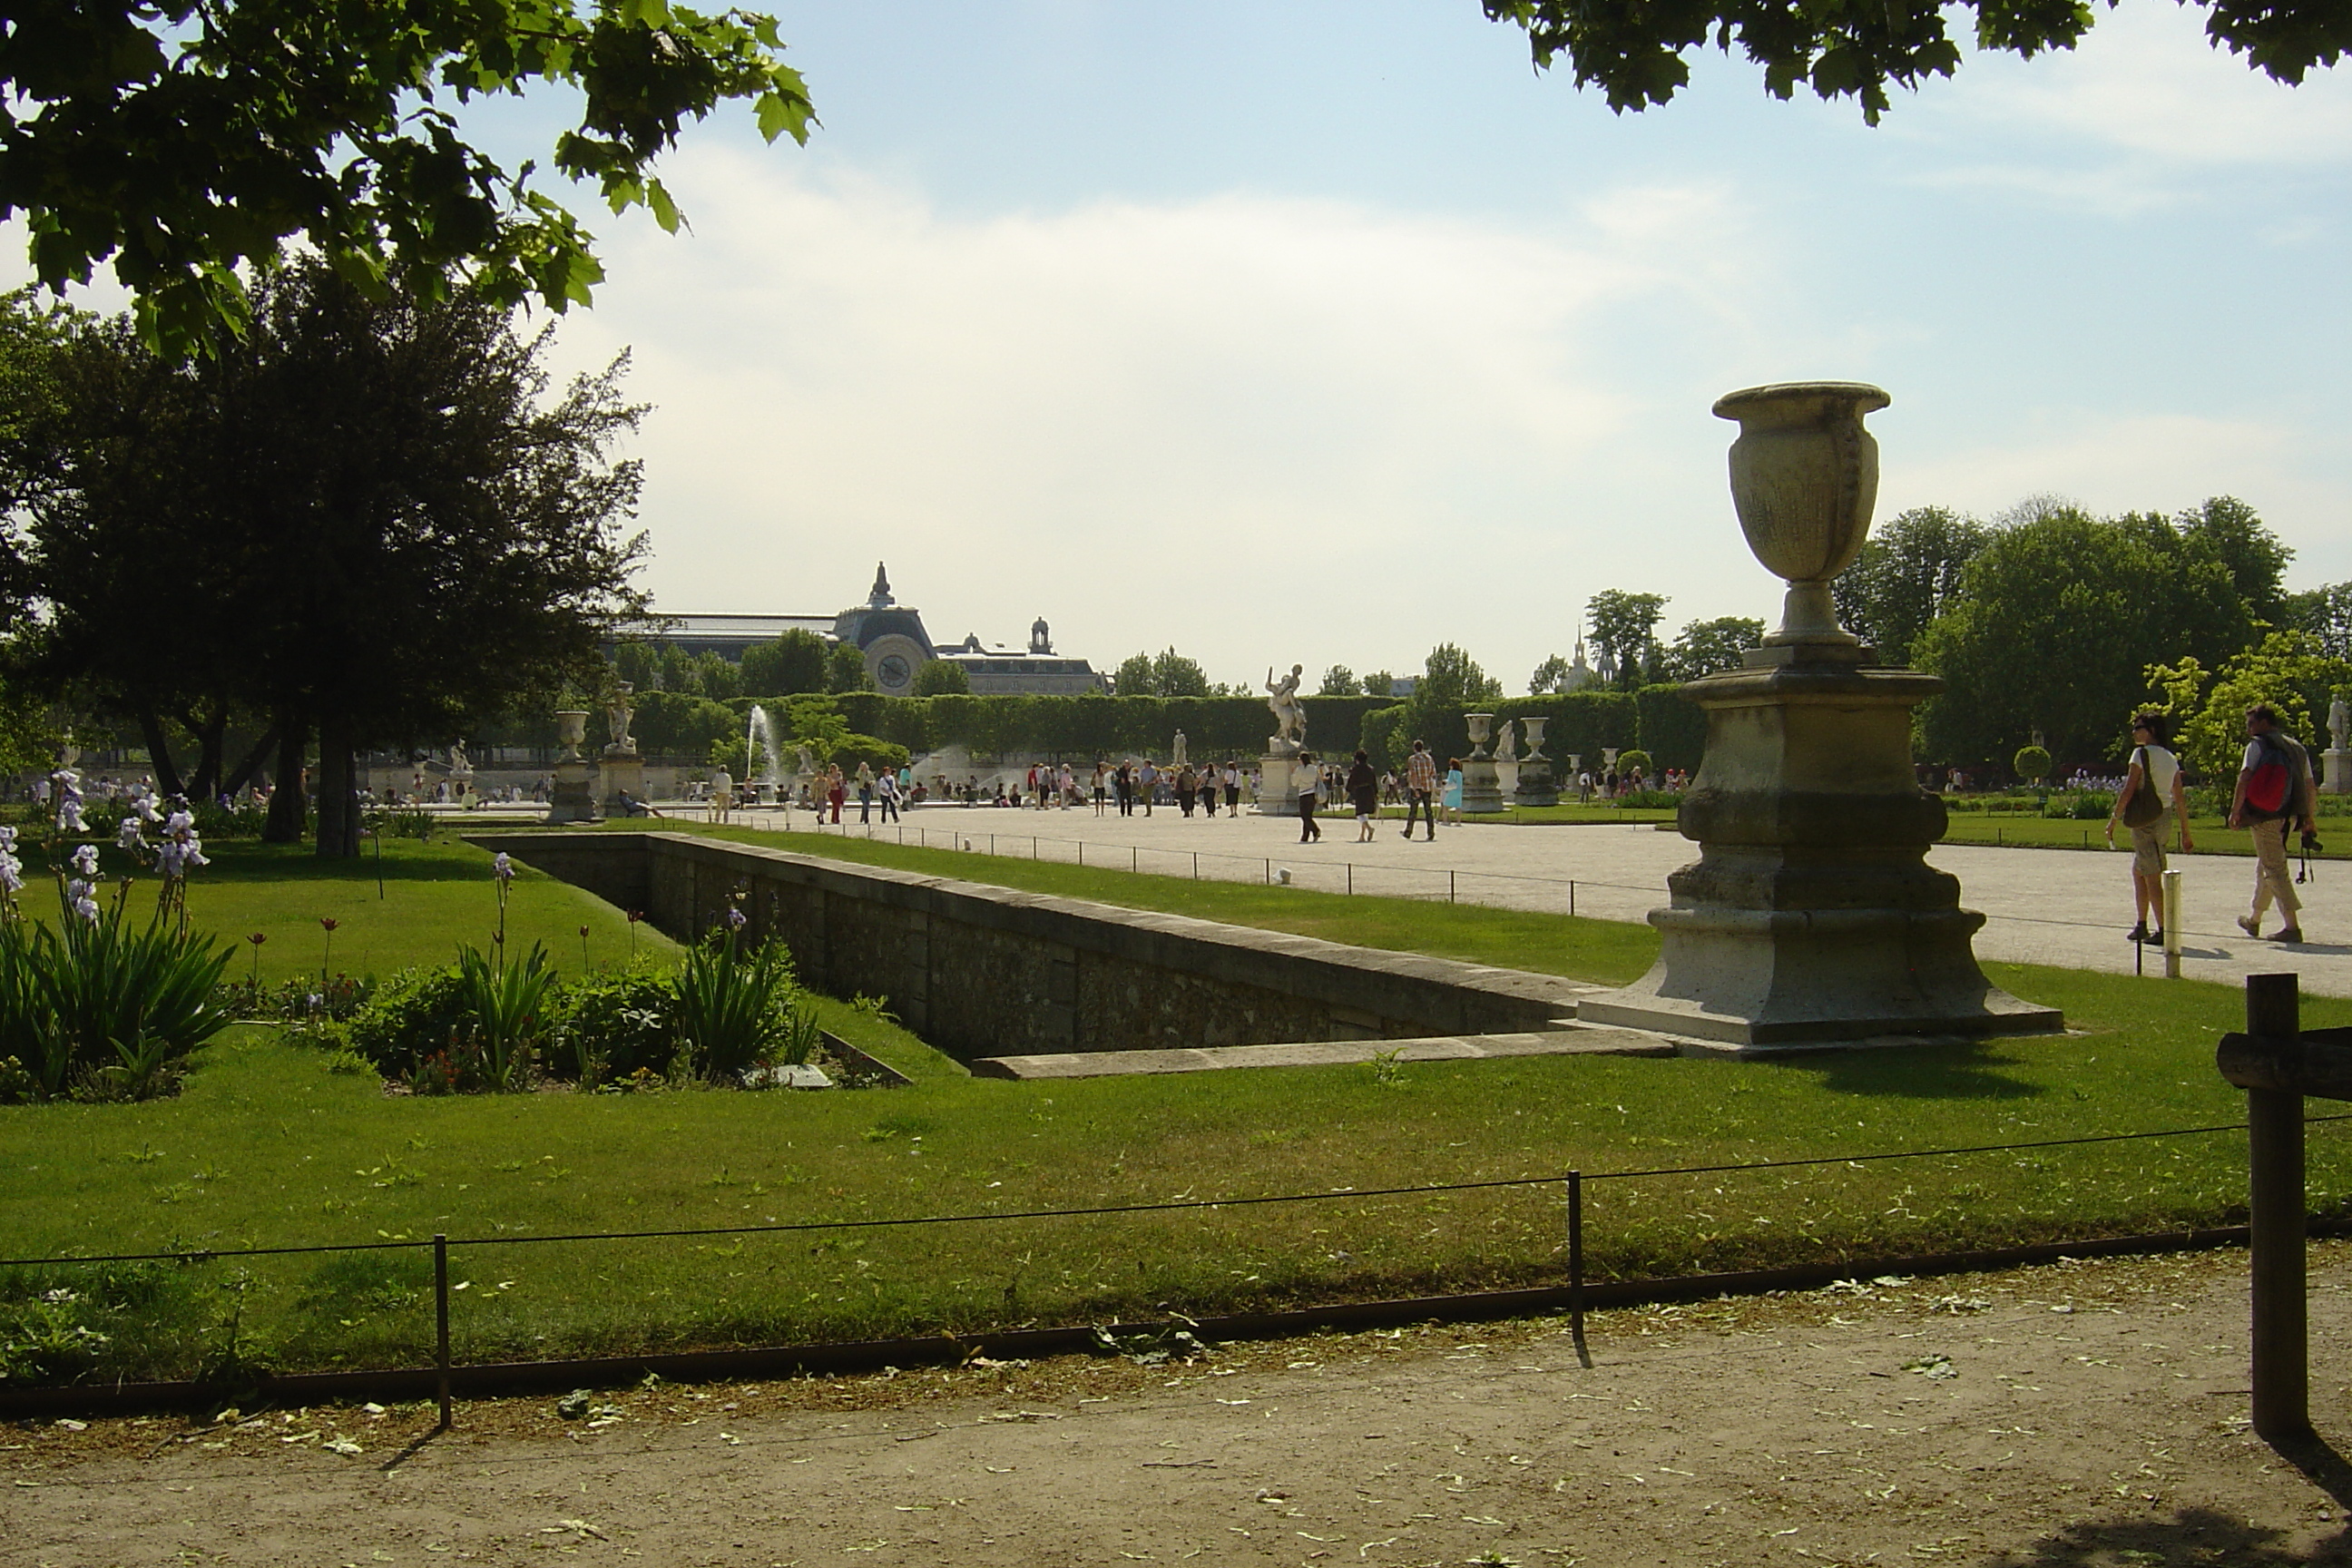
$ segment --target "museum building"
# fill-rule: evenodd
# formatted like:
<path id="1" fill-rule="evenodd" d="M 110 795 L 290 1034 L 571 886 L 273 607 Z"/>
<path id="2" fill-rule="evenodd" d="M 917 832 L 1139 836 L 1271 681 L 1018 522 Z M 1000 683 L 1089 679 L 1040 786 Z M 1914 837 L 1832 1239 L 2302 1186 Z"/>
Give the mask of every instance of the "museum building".
<path id="1" fill-rule="evenodd" d="M 867 601 L 831 616 L 767 615 L 685 615 L 637 629 L 637 634 L 671 644 L 690 654 L 711 652 L 739 662 L 747 649 L 796 628 L 814 633 L 830 645 L 851 645 L 860 649 L 876 689 L 886 696 L 911 696 L 917 671 L 927 661 L 940 660 L 962 667 L 974 695 L 1014 694 L 1077 695 L 1107 690 L 1109 682 L 1085 659 L 1055 655 L 1047 623 L 1041 617 L 1033 624 L 1027 647 L 990 647 L 972 633 L 957 645 L 940 647 L 930 638 L 918 610 L 896 603 L 883 563 L 879 563 Z"/>

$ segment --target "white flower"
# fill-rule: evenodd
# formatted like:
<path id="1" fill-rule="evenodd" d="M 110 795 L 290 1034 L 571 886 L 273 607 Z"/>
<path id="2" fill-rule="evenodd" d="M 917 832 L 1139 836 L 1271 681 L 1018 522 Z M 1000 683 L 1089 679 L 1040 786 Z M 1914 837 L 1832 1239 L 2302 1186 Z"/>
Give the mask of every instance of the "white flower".
<path id="1" fill-rule="evenodd" d="M 5 853 L 12 849 L 17 837 L 18 830 L 13 826 L 0 824 L 0 853 Z"/>
<path id="2" fill-rule="evenodd" d="M 193 815 L 185 810 L 174 810 L 165 821 L 165 831 L 176 837 L 193 829 Z"/>
<path id="3" fill-rule="evenodd" d="M 136 816 L 126 816 L 120 823 L 118 833 L 118 847 L 128 851 L 145 847 L 141 822 Z"/>
<path id="4" fill-rule="evenodd" d="M 89 831 L 82 814 L 82 805 L 78 798 L 68 797 L 60 801 L 57 820 L 57 826 L 60 832 L 77 833 Z"/>
<path id="5" fill-rule="evenodd" d="M 208 859 L 203 853 L 200 840 L 193 833 L 186 837 L 183 847 L 184 861 L 187 866 L 200 868 L 209 864 Z"/>
<path id="6" fill-rule="evenodd" d="M 100 917 L 100 907 L 95 899 L 86 895 L 73 900 L 74 912 L 86 921 L 95 923 Z"/>
<path id="7" fill-rule="evenodd" d="M 94 878 L 98 871 L 98 850 L 95 845 L 85 844 L 73 850 L 70 859 L 76 872 L 81 878 Z"/>
<path id="8" fill-rule="evenodd" d="M 13 895 L 20 891 L 23 887 L 21 862 L 12 856 L 0 855 L 0 893 Z"/>
<path id="9" fill-rule="evenodd" d="M 158 847 L 156 868 L 158 874 L 166 879 L 177 878 L 184 875 L 187 850 L 185 846 L 175 841 L 167 840 Z"/>
<path id="10" fill-rule="evenodd" d="M 746 917 L 740 909 L 730 905 L 725 912 L 726 923 L 730 931 L 740 931 L 747 923 Z"/>
<path id="11" fill-rule="evenodd" d="M 137 816 L 144 822 L 152 823 L 162 821 L 162 814 L 157 810 L 152 795 L 142 793 L 136 803 Z"/>
<path id="12" fill-rule="evenodd" d="M 89 896 L 93 890 L 90 883 L 79 878 L 68 879 L 67 886 L 67 894 L 69 900 L 77 900 Z"/>
<path id="13" fill-rule="evenodd" d="M 499 852 L 494 856 L 492 866 L 494 879 L 502 883 L 510 881 L 514 874 L 512 863 L 509 856 L 505 852 Z"/>

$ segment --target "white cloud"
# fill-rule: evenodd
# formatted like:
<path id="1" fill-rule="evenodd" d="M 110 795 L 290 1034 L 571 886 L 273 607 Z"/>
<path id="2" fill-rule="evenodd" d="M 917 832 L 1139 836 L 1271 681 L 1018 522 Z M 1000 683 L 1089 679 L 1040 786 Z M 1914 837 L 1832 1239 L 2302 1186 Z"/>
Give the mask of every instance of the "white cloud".
<path id="1" fill-rule="evenodd" d="M 1640 510 L 1668 469 L 1719 498 L 1722 431 L 1695 392 L 1662 442 L 1650 384 L 1626 374 L 1625 356 L 1673 332 L 1722 333 L 1752 320 L 1771 269 L 1747 258 L 1738 205 L 1706 186 L 1617 194 L 1570 233 L 1549 235 L 1321 202 L 1229 195 L 1181 203 L 1105 202 L 1059 213 L 950 219 L 899 188 L 794 174 L 790 164 L 713 148 L 680 157 L 667 176 L 698 224 L 692 238 L 618 238 L 596 311 L 565 325 L 564 356 L 583 364 L 634 342 L 633 393 L 657 405 L 638 448 L 648 460 L 653 587 L 666 609 L 829 610 L 859 595 L 878 556 L 940 637 L 1014 638 L 1043 612 L 1064 647 L 1103 661 L 1174 640 L 1230 679 L 1273 658 L 1412 667 L 1436 640 L 1465 640 L 1513 680 L 1564 638 L 1574 603 L 1612 582 L 1654 574 Z M 1695 475 L 1670 449 L 1692 429 L 1715 447 Z"/>

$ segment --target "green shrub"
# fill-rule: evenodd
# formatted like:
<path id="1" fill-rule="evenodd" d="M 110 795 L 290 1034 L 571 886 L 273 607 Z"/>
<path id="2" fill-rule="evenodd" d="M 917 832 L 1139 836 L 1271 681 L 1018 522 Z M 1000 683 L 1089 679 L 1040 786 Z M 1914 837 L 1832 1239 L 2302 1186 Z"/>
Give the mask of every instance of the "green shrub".
<path id="1" fill-rule="evenodd" d="M 463 983 L 456 966 L 404 970 L 380 984 L 367 1005 L 351 1021 L 349 1045 L 386 1078 L 410 1081 L 428 1057 L 440 1057 L 452 1063 L 470 1024 Z"/>
<path id="2" fill-rule="evenodd" d="M 1647 779 L 1654 773 L 1654 765 L 1651 754 L 1638 747 L 1622 752 L 1617 760 L 1617 770 L 1622 777 L 1639 772 Z"/>
<path id="3" fill-rule="evenodd" d="M 2041 815 L 2047 818 L 2084 821 L 2105 819 L 2113 813 L 2114 795 L 2103 792 L 2074 791 L 2052 795 L 2042 806 Z"/>
<path id="4" fill-rule="evenodd" d="M 583 1089 L 645 1072 L 661 1079 L 667 1077 L 678 1051 L 677 993 L 674 975 L 646 964 L 587 975 L 561 987 L 551 1005 L 548 1054 L 550 1069 L 576 1079 Z"/>
<path id="5" fill-rule="evenodd" d="M 2046 749 L 2038 745 L 2029 745 L 2018 749 L 2012 760 L 2013 770 L 2018 777 L 2038 782 L 2047 777 L 2052 766 L 2052 755 Z"/>

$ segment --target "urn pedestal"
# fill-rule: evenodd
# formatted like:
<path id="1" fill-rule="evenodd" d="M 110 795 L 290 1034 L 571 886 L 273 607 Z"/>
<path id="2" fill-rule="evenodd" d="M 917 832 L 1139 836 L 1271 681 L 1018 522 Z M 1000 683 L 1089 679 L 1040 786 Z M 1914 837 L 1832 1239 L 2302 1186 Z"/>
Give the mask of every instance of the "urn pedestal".
<path id="1" fill-rule="evenodd" d="M 1707 714 L 1706 757 L 1678 812 L 1679 831 L 1700 845 L 1700 858 L 1669 877 L 1670 905 L 1649 915 L 1664 939 L 1658 962 L 1633 985 L 1579 1001 L 1579 1020 L 1666 1033 L 1741 1052 L 2053 1031 L 2063 1027 L 2059 1011 L 2026 1003 L 1991 985 L 1974 959 L 1971 942 L 1984 917 L 1959 907 L 1959 882 L 1924 860 L 1948 825 L 1943 802 L 1918 787 L 1910 752 L 1911 710 L 1944 684 L 1922 672 L 1887 668 L 1833 620 L 1827 584 L 1860 550 L 1874 500 L 1877 447 L 1860 420 L 1889 401 L 1883 390 L 1857 384 L 1815 383 L 1749 389 L 1720 399 L 1715 412 L 1744 426 L 1731 457 L 1732 489 L 1746 535 L 1759 559 L 1790 583 L 1782 626 L 1743 657 L 1743 667 L 1682 688 Z"/>
<path id="2" fill-rule="evenodd" d="M 1548 724 L 1548 716 L 1529 716 L 1520 721 L 1527 734 L 1528 749 L 1520 760 L 1517 783 L 1513 796 L 1515 805 L 1524 806 L 1551 806 L 1559 804 L 1559 793 L 1550 761 L 1541 751 L 1543 732 Z"/>
<path id="3" fill-rule="evenodd" d="M 1670 904 L 1648 917 L 1664 939 L 1659 961 L 1633 985 L 1579 1001 L 1580 1021 L 1653 1030 L 1750 1051 L 1866 1041 L 2044 1032 L 2063 1027 L 2060 1012 L 2025 1003 L 1990 984 L 1974 959 L 1971 942 L 1984 917 L 1960 908 L 1958 879 L 1926 865 L 1925 853 L 1947 827 L 1943 802 L 1917 787 L 1910 758 L 1910 710 L 1942 688 L 1937 677 L 1868 663 L 1864 649 L 1793 658 L 1786 647 L 1752 650 L 1749 667 L 1690 683 L 1683 691 L 1707 711 L 1706 757 L 1678 814 L 1679 831 L 1701 846 L 1700 858 L 1669 877 Z"/>
<path id="4" fill-rule="evenodd" d="M 1488 745 L 1493 715 L 1475 712 L 1465 716 L 1472 742 L 1471 752 L 1463 762 L 1464 780 L 1461 810 L 1465 816 L 1501 814 L 1506 808 L 1498 772 Z"/>
<path id="5" fill-rule="evenodd" d="M 556 714 L 562 750 L 554 764 L 547 823 L 557 824 L 599 820 L 594 767 L 580 752 L 588 715 L 585 710 L 562 710 Z"/>
<path id="6" fill-rule="evenodd" d="M 2321 785 L 2322 793 L 2332 795 L 2352 795 L 2352 750 L 2332 746 L 2323 753 L 2324 780 Z"/>

